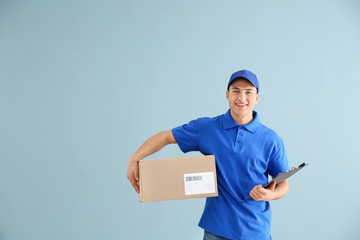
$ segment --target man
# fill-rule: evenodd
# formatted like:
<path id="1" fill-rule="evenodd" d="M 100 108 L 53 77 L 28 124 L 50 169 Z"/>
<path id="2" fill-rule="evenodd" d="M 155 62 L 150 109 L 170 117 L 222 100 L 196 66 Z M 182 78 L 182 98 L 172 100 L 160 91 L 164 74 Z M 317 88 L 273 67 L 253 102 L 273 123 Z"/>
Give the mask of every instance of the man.
<path id="1" fill-rule="evenodd" d="M 247 240 L 251 239 L 262 240 L 271 240 L 270 232 L 271 212 L 269 201 L 281 198 L 287 194 L 289 187 L 287 180 L 278 184 L 274 183 L 267 190 L 262 187 L 268 180 L 268 175 L 275 177 L 278 173 L 287 171 L 289 167 L 286 154 L 282 140 L 274 131 L 261 124 L 257 113 L 253 110 L 259 99 L 259 83 L 255 74 L 247 70 L 243 70 L 233 73 L 228 83 L 226 97 L 229 104 L 229 109 L 225 114 L 212 118 L 199 118 L 177 128 L 159 133 L 147 140 L 128 161 L 128 169 L 127 176 L 136 191 L 140 192 L 137 183 L 139 179 L 138 168 L 138 161 L 158 151 L 168 144 L 177 143 L 183 152 L 198 151 L 205 155 L 215 155 L 217 169 L 218 197 L 207 198 L 204 211 L 198 226 L 204 229 L 204 240 L 226 239 Z M 247 202 L 241 203 L 249 194 L 253 198 Z"/>

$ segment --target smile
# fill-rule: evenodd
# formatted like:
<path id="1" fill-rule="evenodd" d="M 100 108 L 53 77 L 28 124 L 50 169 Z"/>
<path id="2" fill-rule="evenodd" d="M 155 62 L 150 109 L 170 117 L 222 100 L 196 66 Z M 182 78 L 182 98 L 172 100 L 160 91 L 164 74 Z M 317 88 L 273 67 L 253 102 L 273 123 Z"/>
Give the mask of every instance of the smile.
<path id="1" fill-rule="evenodd" d="M 242 107 L 246 106 L 248 104 L 241 104 L 235 103 L 235 105 Z"/>

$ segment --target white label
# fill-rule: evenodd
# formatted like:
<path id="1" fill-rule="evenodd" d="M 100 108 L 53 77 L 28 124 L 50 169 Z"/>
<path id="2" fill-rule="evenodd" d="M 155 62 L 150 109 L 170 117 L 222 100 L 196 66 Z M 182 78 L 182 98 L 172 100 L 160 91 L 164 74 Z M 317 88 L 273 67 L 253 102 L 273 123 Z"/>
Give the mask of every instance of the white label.
<path id="1" fill-rule="evenodd" d="M 185 194 L 185 195 L 202 194 L 211 193 L 215 193 L 215 187 L 214 172 L 204 172 L 200 173 L 196 173 L 184 174 Z"/>

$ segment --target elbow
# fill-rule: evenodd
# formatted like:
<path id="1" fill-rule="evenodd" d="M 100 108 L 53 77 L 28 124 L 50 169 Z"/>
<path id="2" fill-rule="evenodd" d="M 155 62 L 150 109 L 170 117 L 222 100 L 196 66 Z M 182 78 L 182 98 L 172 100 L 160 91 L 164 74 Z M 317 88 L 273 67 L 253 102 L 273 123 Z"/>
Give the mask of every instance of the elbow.
<path id="1" fill-rule="evenodd" d="M 290 188 L 289 185 L 288 179 L 284 180 L 283 184 L 284 182 L 284 196 L 288 194 Z"/>
<path id="2" fill-rule="evenodd" d="M 169 130 L 159 133 L 163 135 L 164 142 L 165 140 L 166 145 L 169 144 L 175 144 L 176 142 L 176 141 L 172 132 L 172 130 Z"/>

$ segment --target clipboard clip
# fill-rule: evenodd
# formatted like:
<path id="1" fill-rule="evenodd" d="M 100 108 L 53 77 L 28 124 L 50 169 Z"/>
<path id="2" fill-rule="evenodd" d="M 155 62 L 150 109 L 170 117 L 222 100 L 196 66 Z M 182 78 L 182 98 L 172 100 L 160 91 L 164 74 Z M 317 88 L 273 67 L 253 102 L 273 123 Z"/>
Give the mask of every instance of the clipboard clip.
<path id="1" fill-rule="evenodd" d="M 305 162 L 301 164 L 297 167 L 300 168 L 301 168 L 309 164 L 307 163 L 305 163 Z"/>

